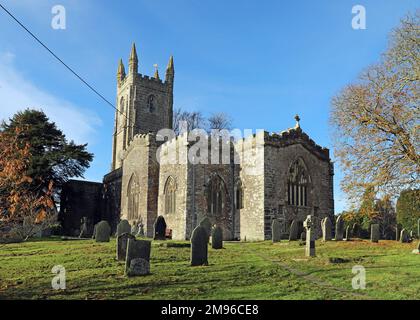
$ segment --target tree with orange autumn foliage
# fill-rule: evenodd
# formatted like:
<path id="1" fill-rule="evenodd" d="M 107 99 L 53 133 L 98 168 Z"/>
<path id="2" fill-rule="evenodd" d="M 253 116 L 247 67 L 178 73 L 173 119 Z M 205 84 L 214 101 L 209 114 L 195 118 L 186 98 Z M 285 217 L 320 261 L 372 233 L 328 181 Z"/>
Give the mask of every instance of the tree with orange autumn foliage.
<path id="1" fill-rule="evenodd" d="M 34 179 L 27 175 L 28 167 L 31 160 L 30 145 L 26 142 L 22 143 L 19 139 L 19 135 L 23 129 L 21 128 L 15 128 L 13 132 L 0 131 L 0 219 L 2 227 L 9 231 L 14 232 L 13 236 L 22 239 L 26 239 L 34 234 L 35 232 L 49 227 L 54 220 L 53 181 L 48 182 L 48 187 L 40 192 L 32 188 L 36 184 L 41 184 L 41 181 L 35 182 Z"/>

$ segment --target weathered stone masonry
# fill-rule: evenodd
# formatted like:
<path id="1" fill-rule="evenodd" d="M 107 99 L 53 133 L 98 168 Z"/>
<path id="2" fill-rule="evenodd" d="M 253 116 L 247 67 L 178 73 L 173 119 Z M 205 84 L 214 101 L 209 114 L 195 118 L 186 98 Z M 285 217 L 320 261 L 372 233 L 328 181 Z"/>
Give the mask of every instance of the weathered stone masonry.
<path id="1" fill-rule="evenodd" d="M 292 220 L 303 232 L 303 222 L 309 214 L 313 215 L 313 231 L 318 238 L 321 232 L 321 220 L 328 216 L 334 222 L 333 178 L 334 172 L 328 149 L 319 146 L 301 129 L 298 116 L 295 127 L 279 133 L 258 132 L 238 141 L 218 142 L 218 151 L 212 152 L 216 145 L 209 144 L 207 163 L 200 162 L 196 164 L 187 161 L 187 154 L 196 143 L 188 140 L 187 133 L 163 142 L 157 135 L 159 129 L 172 129 L 173 107 L 174 65 L 172 56 L 167 67 L 164 82 L 160 79 L 157 70 L 152 78 L 138 73 L 138 59 L 134 44 L 130 54 L 128 75 L 121 60 L 117 72 L 117 104 L 119 108 L 115 117 L 111 172 L 104 177 L 103 184 L 94 184 L 96 192 L 92 192 L 88 182 L 78 182 L 69 186 L 72 191 L 65 194 L 62 203 L 62 212 L 67 213 L 64 220 L 74 219 L 73 223 L 64 222 L 66 232 L 73 232 L 82 216 L 89 215 L 95 221 L 108 220 L 114 230 L 119 219 L 126 219 L 132 222 L 142 222 L 147 236 L 153 237 L 153 223 L 159 215 L 163 216 L 174 239 L 189 239 L 194 229 L 204 217 L 209 217 L 211 224 L 222 227 L 224 240 L 238 239 L 249 241 L 271 239 L 271 225 L 274 218 L 280 222 L 283 238 L 287 237 Z M 219 163 L 210 162 L 212 155 L 218 155 L 220 160 L 223 147 L 230 147 L 229 158 Z M 176 162 L 171 161 L 175 154 Z"/>

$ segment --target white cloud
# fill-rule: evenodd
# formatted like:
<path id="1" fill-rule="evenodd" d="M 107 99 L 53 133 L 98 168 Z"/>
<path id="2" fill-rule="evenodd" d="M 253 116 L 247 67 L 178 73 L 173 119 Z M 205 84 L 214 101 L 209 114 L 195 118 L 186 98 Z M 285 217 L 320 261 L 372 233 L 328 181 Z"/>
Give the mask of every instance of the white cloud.
<path id="1" fill-rule="evenodd" d="M 68 139 L 72 139 L 77 143 L 86 143 L 93 144 L 97 127 L 101 125 L 102 121 L 95 113 L 50 94 L 42 90 L 26 78 L 15 68 L 13 63 L 15 58 L 14 54 L 7 52 L 5 53 L 0 53 L 0 120 L 7 119 L 17 112 L 26 108 L 41 109 L 46 113 L 49 118 L 57 124 L 58 128 L 62 130 Z"/>

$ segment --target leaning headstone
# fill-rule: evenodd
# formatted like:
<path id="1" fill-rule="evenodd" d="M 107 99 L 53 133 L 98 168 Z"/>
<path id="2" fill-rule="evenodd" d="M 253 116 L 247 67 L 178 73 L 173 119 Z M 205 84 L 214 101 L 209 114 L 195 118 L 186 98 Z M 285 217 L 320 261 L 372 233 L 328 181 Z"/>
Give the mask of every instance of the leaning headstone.
<path id="1" fill-rule="evenodd" d="M 211 234 L 212 225 L 210 219 L 207 217 L 206 217 L 202 219 L 199 224 L 201 226 L 205 229 L 206 232 L 208 237 L 208 242 Z"/>
<path id="2" fill-rule="evenodd" d="M 396 241 L 400 241 L 401 227 L 400 225 L 397 225 L 395 229 L 396 233 L 396 237 L 395 235 Z"/>
<path id="3" fill-rule="evenodd" d="M 371 242 L 373 242 L 377 243 L 379 240 L 380 233 L 379 230 L 379 224 L 372 224 L 371 227 Z"/>
<path id="4" fill-rule="evenodd" d="M 88 228 L 87 223 L 88 225 L 87 218 L 88 217 L 83 217 L 81 220 L 81 230 L 79 236 L 79 238 L 86 238 L 88 235 Z"/>
<path id="5" fill-rule="evenodd" d="M 400 235 L 400 242 L 403 243 L 407 243 L 409 242 L 409 238 L 408 233 L 406 229 L 402 229 Z"/>
<path id="6" fill-rule="evenodd" d="M 322 220 L 322 225 L 323 241 L 328 241 L 332 240 L 332 225 L 331 220 L 327 217 Z"/>
<path id="7" fill-rule="evenodd" d="M 219 226 L 215 226 L 212 230 L 211 236 L 212 242 L 212 248 L 215 249 L 222 249 L 223 247 L 223 231 L 221 227 Z"/>
<path id="8" fill-rule="evenodd" d="M 280 242 L 281 240 L 281 223 L 276 219 L 274 219 L 272 223 L 271 230 L 272 228 L 272 242 Z"/>
<path id="9" fill-rule="evenodd" d="M 118 223 L 117 227 L 116 234 L 117 237 L 122 234 L 125 233 L 129 233 L 131 232 L 131 228 L 130 223 L 126 220 L 122 220 Z"/>
<path id="10" fill-rule="evenodd" d="M 309 214 L 304 222 L 304 227 L 306 230 L 306 238 L 305 255 L 309 257 L 311 257 L 315 256 L 315 240 L 313 227 L 312 218 Z"/>
<path id="11" fill-rule="evenodd" d="M 131 235 L 133 234 L 126 233 L 120 234 L 122 235 L 117 236 L 116 247 L 116 259 L 119 260 L 125 260 L 126 258 L 127 248 L 128 240 L 131 239 L 135 239 L 135 236 Z"/>
<path id="12" fill-rule="evenodd" d="M 202 226 L 198 225 L 193 231 L 191 239 L 191 266 L 195 266 L 208 265 L 208 238 L 206 230 Z"/>
<path id="13" fill-rule="evenodd" d="M 125 268 L 127 276 L 131 276 L 144 275 L 150 273 L 150 259 L 151 245 L 151 241 L 146 240 L 142 240 L 128 239 L 127 247 L 126 260 Z"/>
<path id="14" fill-rule="evenodd" d="M 167 225 L 163 216 L 158 216 L 154 225 L 154 240 L 166 240 L 166 229 Z"/>
<path id="15" fill-rule="evenodd" d="M 350 226 L 347 226 L 346 228 L 345 235 L 345 239 L 346 241 L 350 241 L 351 239 L 351 231 Z"/>
<path id="16" fill-rule="evenodd" d="M 96 225 L 96 229 L 95 238 L 96 242 L 109 242 L 110 240 L 111 232 L 111 228 L 107 221 L 103 220 Z"/>
<path id="17" fill-rule="evenodd" d="M 344 222 L 342 217 L 341 215 L 336 219 L 335 234 L 335 239 L 336 241 L 340 241 L 343 240 L 344 228 Z"/>
<path id="18" fill-rule="evenodd" d="M 298 240 L 298 224 L 296 220 L 293 220 L 290 226 L 289 237 L 289 241 L 294 241 Z"/>

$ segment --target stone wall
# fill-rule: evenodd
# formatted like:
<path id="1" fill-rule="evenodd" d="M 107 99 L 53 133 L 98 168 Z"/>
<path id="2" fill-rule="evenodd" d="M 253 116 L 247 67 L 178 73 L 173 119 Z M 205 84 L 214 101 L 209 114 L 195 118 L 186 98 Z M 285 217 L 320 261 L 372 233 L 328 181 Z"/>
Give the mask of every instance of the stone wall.
<path id="1" fill-rule="evenodd" d="M 192 144 L 188 142 L 186 134 L 163 144 L 160 154 L 160 159 L 159 214 L 162 214 L 165 218 L 168 228 L 173 230 L 173 239 L 182 240 L 190 238 L 192 231 L 204 217 L 208 217 L 212 223 L 221 226 L 223 230 L 224 239 L 229 240 L 234 239 L 235 235 L 239 236 L 239 222 L 235 217 L 235 213 L 233 201 L 233 187 L 235 182 L 239 176 L 239 165 L 232 166 L 233 153 L 229 156 L 228 163 L 209 164 L 212 153 L 210 138 L 207 163 L 200 162 L 196 164 L 188 163 L 188 153 Z M 212 179 L 220 179 L 225 189 L 225 199 L 221 215 L 213 216 L 208 212 L 208 187 Z M 176 198 L 176 213 L 165 214 L 165 186 L 169 177 L 175 178 L 177 187 Z M 222 146 L 219 149 L 214 151 L 220 155 L 222 151 Z M 176 153 L 175 159 L 169 157 Z"/>
<path id="2" fill-rule="evenodd" d="M 156 156 L 157 148 L 156 138 L 155 134 L 142 134 L 136 135 L 124 153 L 123 160 L 122 190 L 121 203 L 121 219 L 126 219 L 132 222 L 141 220 L 144 225 L 146 236 L 153 237 L 153 225 L 157 217 L 157 207 L 159 187 L 159 167 Z M 135 181 L 135 192 L 138 198 L 138 206 L 134 217 L 129 217 L 128 206 L 129 185 L 130 181 Z"/>
<path id="3" fill-rule="evenodd" d="M 102 205 L 101 220 L 105 220 L 109 222 L 113 233 L 116 231 L 116 227 L 120 220 L 121 206 L 122 179 L 123 174 L 122 167 L 111 172 L 104 176 L 103 180 L 102 201 Z"/>
<path id="4" fill-rule="evenodd" d="M 186 154 L 188 146 L 187 136 L 183 135 L 164 144 L 159 151 L 160 166 L 159 179 L 159 189 L 158 210 L 158 214 L 164 216 L 167 226 L 167 228 L 172 230 L 172 238 L 178 240 L 183 240 L 188 239 L 190 235 L 189 231 L 191 227 L 186 226 L 191 223 L 191 212 L 187 212 L 187 204 L 188 168 Z M 175 212 L 169 213 L 165 213 L 165 186 L 171 176 L 174 179 L 176 184 L 176 199 Z M 183 154 L 185 156 L 179 156 Z"/>
<path id="5" fill-rule="evenodd" d="M 87 230 L 91 233 L 93 230 L 93 225 L 101 220 L 102 183 L 74 180 L 70 180 L 63 186 L 61 194 L 60 210 L 58 219 L 61 224 L 63 235 L 78 236 L 80 232 L 81 222 L 82 217 L 87 217 L 89 225 Z"/>
<path id="6" fill-rule="evenodd" d="M 239 212 L 240 234 L 239 236 L 241 240 L 251 241 L 264 240 L 264 152 L 263 143 L 264 133 L 260 132 L 239 141 L 235 145 L 236 154 L 239 156 L 240 166 L 240 178 L 242 182 L 244 194 L 243 198 L 244 206 Z"/>
<path id="7" fill-rule="evenodd" d="M 265 239 L 271 238 L 271 221 L 275 218 L 285 223 L 287 233 L 292 220 L 297 220 L 301 225 L 308 214 L 314 214 L 315 218 L 315 234 L 318 238 L 321 233 L 320 225 L 322 218 L 328 216 L 333 221 L 334 210 L 333 193 L 333 172 L 328 150 L 315 145 L 301 130 L 292 129 L 280 135 L 273 135 L 265 134 L 265 148 L 264 161 L 265 165 L 264 169 L 265 173 Z M 310 180 L 306 206 L 293 206 L 288 204 L 287 193 L 287 185 L 289 169 L 294 162 L 298 160 L 303 162 L 309 174 Z"/>

